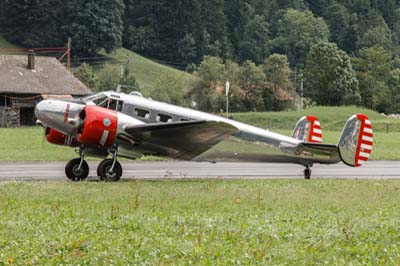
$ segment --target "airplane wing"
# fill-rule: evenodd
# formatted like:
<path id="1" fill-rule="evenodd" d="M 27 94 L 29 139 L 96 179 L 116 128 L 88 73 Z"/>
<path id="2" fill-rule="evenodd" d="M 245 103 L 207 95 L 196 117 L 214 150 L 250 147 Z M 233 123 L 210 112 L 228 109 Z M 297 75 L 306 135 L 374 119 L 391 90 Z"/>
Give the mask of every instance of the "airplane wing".
<path id="1" fill-rule="evenodd" d="M 229 137 L 239 129 L 226 123 L 213 121 L 186 121 L 188 122 L 146 124 L 140 125 L 125 126 L 124 129 L 127 135 L 124 134 L 117 136 L 121 139 L 129 138 L 133 142 L 135 146 L 141 150 L 150 152 L 156 154 L 173 157 L 177 159 L 190 160 L 201 154 L 223 140 Z"/>

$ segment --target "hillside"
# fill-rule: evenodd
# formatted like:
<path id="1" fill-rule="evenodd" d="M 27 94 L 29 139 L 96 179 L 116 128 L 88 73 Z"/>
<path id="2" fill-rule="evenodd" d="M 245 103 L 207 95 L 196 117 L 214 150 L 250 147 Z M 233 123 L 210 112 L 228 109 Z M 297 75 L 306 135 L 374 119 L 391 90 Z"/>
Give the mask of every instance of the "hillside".
<path id="1" fill-rule="evenodd" d="M 5 39 L 1 33 L 0 36 L 0 48 L 18 48 L 18 46 L 17 46 L 13 44 L 12 44 Z"/>
<path id="2" fill-rule="evenodd" d="M 125 48 L 120 48 L 109 54 L 108 54 L 103 51 L 100 52 L 101 55 L 106 57 L 110 59 L 112 63 L 122 63 L 124 64 L 129 61 L 135 77 L 139 84 L 141 88 L 142 92 L 155 87 L 160 77 L 167 76 L 175 78 L 175 79 L 184 80 L 187 85 L 187 89 L 195 80 L 195 77 L 189 73 L 175 69 L 171 67 L 160 64 L 144 57 Z"/>

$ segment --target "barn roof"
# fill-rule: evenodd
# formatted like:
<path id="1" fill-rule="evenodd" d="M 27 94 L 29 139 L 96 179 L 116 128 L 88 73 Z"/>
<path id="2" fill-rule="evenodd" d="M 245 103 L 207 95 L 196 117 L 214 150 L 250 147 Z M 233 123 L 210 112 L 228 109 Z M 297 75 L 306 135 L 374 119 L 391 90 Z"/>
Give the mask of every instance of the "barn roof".
<path id="1" fill-rule="evenodd" d="M 0 55 L 0 93 L 30 94 L 75 95 L 87 95 L 93 93 L 86 86 L 62 65 L 56 58 L 35 56 L 34 70 L 28 69 L 28 56 Z"/>

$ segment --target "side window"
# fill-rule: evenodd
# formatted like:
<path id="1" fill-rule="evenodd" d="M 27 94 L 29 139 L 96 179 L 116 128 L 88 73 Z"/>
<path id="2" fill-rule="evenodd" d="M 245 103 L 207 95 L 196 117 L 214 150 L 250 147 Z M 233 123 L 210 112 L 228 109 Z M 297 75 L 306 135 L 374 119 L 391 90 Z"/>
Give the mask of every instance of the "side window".
<path id="1" fill-rule="evenodd" d="M 167 115 L 159 113 L 156 118 L 157 122 L 164 122 L 168 123 L 172 122 L 172 116 Z"/>
<path id="2" fill-rule="evenodd" d="M 182 122 L 191 121 L 187 118 L 180 118 L 179 122 L 180 121 Z"/>
<path id="3" fill-rule="evenodd" d="M 120 112 L 121 112 L 123 108 L 123 103 L 125 102 L 121 101 L 118 101 L 117 107 L 117 111 Z"/>
<path id="4" fill-rule="evenodd" d="M 135 108 L 134 113 L 135 116 L 141 117 L 145 119 L 149 119 L 150 116 L 150 112 L 146 110 L 138 108 Z"/>
<path id="5" fill-rule="evenodd" d="M 134 106 L 129 104 L 125 104 L 123 109 L 123 113 L 130 115 L 133 115 L 134 113 Z"/>

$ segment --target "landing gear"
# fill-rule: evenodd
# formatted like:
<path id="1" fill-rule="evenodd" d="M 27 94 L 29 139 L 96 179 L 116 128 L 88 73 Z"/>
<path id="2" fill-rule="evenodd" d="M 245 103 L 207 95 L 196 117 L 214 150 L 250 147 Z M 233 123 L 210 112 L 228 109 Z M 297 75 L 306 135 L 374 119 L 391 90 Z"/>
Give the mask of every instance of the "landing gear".
<path id="1" fill-rule="evenodd" d="M 304 170 L 304 177 L 307 181 L 308 180 L 311 178 L 311 174 L 312 172 L 310 168 L 310 166 L 306 165 L 306 168 Z"/>
<path id="2" fill-rule="evenodd" d="M 80 181 L 84 180 L 88 177 L 89 173 L 89 167 L 86 161 L 82 158 L 78 158 L 70 160 L 66 165 L 65 168 L 65 173 L 68 178 L 72 181 Z"/>
<path id="3" fill-rule="evenodd" d="M 116 150 L 113 154 L 113 158 L 111 159 L 105 159 L 99 163 L 97 170 L 97 174 L 100 180 L 102 181 L 111 182 L 115 182 L 119 181 L 122 175 L 122 168 L 121 164 L 117 161 L 117 152 Z"/>
<path id="4" fill-rule="evenodd" d="M 79 152 L 80 158 L 73 159 L 68 162 L 65 167 L 65 173 L 68 178 L 72 181 L 80 181 L 84 180 L 88 177 L 89 173 L 89 168 L 88 164 L 84 159 L 84 146 L 80 147 Z"/>

